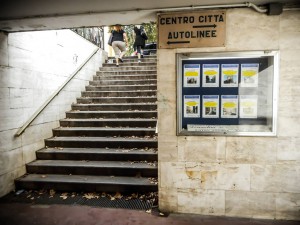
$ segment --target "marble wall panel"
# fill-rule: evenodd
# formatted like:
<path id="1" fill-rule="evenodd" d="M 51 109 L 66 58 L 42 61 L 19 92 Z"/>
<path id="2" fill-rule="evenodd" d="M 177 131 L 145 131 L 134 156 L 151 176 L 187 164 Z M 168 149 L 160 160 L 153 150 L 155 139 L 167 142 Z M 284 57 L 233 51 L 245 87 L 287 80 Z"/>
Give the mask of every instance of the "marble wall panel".
<path id="1" fill-rule="evenodd" d="M 182 189 L 187 188 L 192 188 L 197 190 L 201 189 L 206 190 L 250 190 L 250 165 L 226 165 L 217 163 L 211 164 L 206 164 L 191 162 L 180 163 L 164 162 L 160 162 L 160 171 L 169 171 L 166 173 L 161 173 L 161 187 L 165 188 L 169 188 L 174 187 Z"/>
<path id="2" fill-rule="evenodd" d="M 268 16 L 264 14 L 256 13 L 251 9 L 242 9 L 240 10 L 232 9 L 227 11 L 226 32 L 226 46 L 227 50 L 238 50 L 236 51 L 245 50 L 262 50 L 271 49 L 269 50 L 279 49 L 279 36 L 280 38 L 279 26 L 280 16 Z"/>
<path id="3" fill-rule="evenodd" d="M 226 162 L 231 163 L 267 163 L 272 164 L 276 163 L 277 138 L 271 138 L 263 137 L 264 138 L 258 137 L 228 137 L 226 143 Z"/>
<path id="4" fill-rule="evenodd" d="M 8 49 L 7 51 L 8 47 L 8 34 L 1 32 L 0 33 L 0 57 L 1 55 L 0 60 L 0 66 L 8 66 Z"/>
<path id="5" fill-rule="evenodd" d="M 4 196 L 5 195 L 11 191 L 15 189 L 14 180 L 19 177 L 26 173 L 25 165 L 15 170 L 5 174 L 1 175 L 0 176 L 0 197 Z"/>
<path id="6" fill-rule="evenodd" d="M 21 124 L 25 117 L 24 116 L 24 109 L 20 108 L 16 108 L 12 109 L 8 108 L 9 109 L 0 109 L 0 122 L 1 120 L 0 126 L 0 130 L 6 131 L 10 129 L 14 129 L 19 127 L 19 124 Z"/>
<path id="7" fill-rule="evenodd" d="M 283 138 L 278 138 L 277 160 L 277 163 L 298 164 L 299 166 L 300 160 L 300 153 L 299 149 L 300 143 L 300 138 L 298 137 L 287 137 Z"/>
<path id="8" fill-rule="evenodd" d="M 295 220 L 300 221 L 300 194 L 298 193 L 280 193 L 276 194 L 276 219 L 287 220 Z"/>
<path id="9" fill-rule="evenodd" d="M 178 192 L 178 212 L 183 213 L 188 213 L 208 215 L 224 215 L 225 213 L 225 191 L 219 190 L 214 190 L 216 191 L 211 190 L 201 191 L 193 189 L 179 189 Z"/>
<path id="10" fill-rule="evenodd" d="M 159 194 L 159 208 L 166 212 L 177 212 L 178 210 L 178 196 L 177 189 L 171 188 L 161 188 L 158 194 Z"/>
<path id="11" fill-rule="evenodd" d="M 280 164 L 278 165 L 251 165 L 251 191 L 258 191 L 268 193 L 278 193 L 282 192 L 289 193 L 298 193 L 300 189 L 300 165 L 290 165 Z"/>
<path id="12" fill-rule="evenodd" d="M 281 115 L 278 119 L 278 137 L 299 137 L 300 135 L 300 130 L 298 126 L 295 126 L 295 124 L 300 124 L 300 117 L 293 116 L 293 117 L 286 116 Z"/>
<path id="13" fill-rule="evenodd" d="M 272 219 L 276 218 L 276 198 L 275 194 L 271 193 L 256 192 L 240 191 L 226 191 L 225 196 L 225 202 L 226 208 L 225 212 L 226 216 L 238 217 L 260 218 L 265 219 Z"/>
<path id="14" fill-rule="evenodd" d="M 158 141 L 158 147 L 160 152 L 158 156 L 158 159 L 159 161 L 170 162 L 178 161 L 177 140 L 173 138 L 168 138 L 168 135 L 164 135 L 164 139 L 160 137 Z M 162 139 L 164 140 L 159 140 Z"/>
<path id="15" fill-rule="evenodd" d="M 176 135 L 176 118 L 175 109 L 166 108 L 162 109 L 160 107 L 158 115 L 158 132 L 160 137 L 163 138 L 164 138 L 165 135 Z M 159 109 L 159 106 L 158 107 Z"/>
<path id="16" fill-rule="evenodd" d="M 13 150 L 8 151 L 0 152 L 0 175 L 2 175 L 9 172 L 14 170 L 23 165 L 23 159 L 22 148 L 18 148 Z"/>
<path id="17" fill-rule="evenodd" d="M 178 148 L 180 148 L 184 155 L 182 160 L 192 162 L 190 161 L 199 162 L 220 162 L 225 161 L 225 149 L 226 151 L 225 144 L 225 140 L 227 140 L 223 137 L 198 137 L 189 136 L 185 137 L 180 137 L 179 140 Z"/>
<path id="18" fill-rule="evenodd" d="M 165 188 L 179 188 L 183 189 L 188 188 L 186 189 L 192 188 L 197 189 L 201 188 L 201 172 L 199 169 L 198 165 L 195 163 L 180 163 L 164 162 L 160 162 L 160 172 L 161 170 L 160 179 L 160 187 Z"/>
<path id="19" fill-rule="evenodd" d="M 0 131 L 0 152 L 3 152 L 12 150 L 20 148 L 22 145 L 22 140 L 18 138 L 14 137 L 14 136 L 17 131 L 16 129 L 11 129 L 13 130 L 8 130 Z M 1 114 L 1 110 L 0 112 Z"/>

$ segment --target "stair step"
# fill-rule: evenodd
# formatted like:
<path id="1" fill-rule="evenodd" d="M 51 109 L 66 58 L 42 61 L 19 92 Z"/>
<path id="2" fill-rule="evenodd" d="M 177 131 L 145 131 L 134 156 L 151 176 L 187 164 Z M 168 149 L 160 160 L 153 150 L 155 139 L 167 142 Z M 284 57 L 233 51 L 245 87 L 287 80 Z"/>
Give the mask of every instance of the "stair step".
<path id="1" fill-rule="evenodd" d="M 156 59 L 157 58 L 156 55 L 143 55 L 143 59 Z M 123 56 L 122 59 L 138 59 L 138 56 L 136 55 L 134 56 Z M 108 59 L 115 59 L 115 57 L 113 56 L 109 56 Z"/>
<path id="2" fill-rule="evenodd" d="M 129 71 L 147 70 L 156 70 L 157 68 L 157 67 L 155 64 L 154 66 L 148 65 L 143 65 L 145 64 L 141 65 L 131 66 L 122 64 L 121 63 L 119 67 L 114 66 L 116 67 L 101 67 L 99 71 L 127 71 L 131 70 Z"/>
<path id="3" fill-rule="evenodd" d="M 88 91 L 82 92 L 82 97 L 128 97 L 147 96 L 156 96 L 157 91 L 155 90 L 141 90 L 131 91 L 133 90 L 125 91 L 106 91 L 100 90 L 102 91 Z"/>
<path id="4" fill-rule="evenodd" d="M 77 98 L 77 103 L 81 104 L 102 103 L 142 103 L 151 102 L 153 103 L 157 101 L 157 98 L 155 97 L 144 96 L 140 96 L 138 97 L 85 97 Z"/>
<path id="5" fill-rule="evenodd" d="M 119 192 L 123 193 L 130 192 L 128 193 L 139 192 L 151 192 L 159 190 L 156 183 L 152 182 L 147 178 L 127 177 L 108 176 L 104 176 L 71 175 L 55 175 L 49 174 L 45 175 L 39 174 L 30 174 L 22 177 L 16 180 L 16 189 L 53 189 L 59 191 L 72 191 L 76 190 L 80 191 L 99 192 Z"/>
<path id="6" fill-rule="evenodd" d="M 64 119 L 60 120 L 60 125 L 64 127 L 156 127 L 157 119 L 139 118 L 140 119 L 128 118 L 112 118 L 104 119 L 101 118 L 97 119 Z"/>
<path id="7" fill-rule="evenodd" d="M 97 175 L 108 176 L 106 175 L 115 176 L 132 176 L 153 177 L 157 176 L 157 167 L 155 163 L 140 162 L 128 161 L 100 161 L 66 160 L 37 160 L 27 164 L 26 167 L 28 173 L 55 174 L 93 175 Z"/>
<path id="8" fill-rule="evenodd" d="M 150 161 L 157 161 L 157 154 L 156 149 L 118 149 L 112 148 L 114 149 L 96 148 L 44 148 L 36 152 L 37 156 L 37 159 L 42 160 L 79 160 L 102 161 L 145 161 L 143 160 Z"/>
<path id="9" fill-rule="evenodd" d="M 62 127 L 54 129 L 53 130 L 53 136 L 80 136 L 78 137 L 84 136 L 91 137 L 112 136 L 118 136 L 125 137 L 140 136 L 138 137 L 145 136 L 151 136 L 155 135 L 155 128 L 128 128 L 124 127 L 124 128 L 120 127 L 116 128 L 94 127 Z"/>
<path id="10" fill-rule="evenodd" d="M 145 64 L 150 63 L 157 63 L 157 59 L 155 58 L 144 59 L 142 58 L 140 63 L 138 63 L 138 59 L 136 58 L 129 59 L 129 58 L 127 59 L 123 59 L 124 62 L 123 63 L 119 63 L 120 67 L 121 67 L 125 64 L 130 63 L 134 63 L 142 65 L 145 63 Z M 106 62 L 107 64 L 111 64 L 112 66 L 116 67 L 116 60 L 114 59 L 110 59 L 113 61 L 107 60 Z"/>
<path id="11" fill-rule="evenodd" d="M 110 103 L 102 104 L 72 104 L 72 110 L 89 111 L 91 110 L 94 111 L 100 110 L 105 111 L 110 111 L 129 110 L 141 110 L 139 109 L 148 110 L 155 110 L 157 109 L 157 105 L 154 103 L 150 103 L 127 103 L 109 104 Z"/>
<path id="12" fill-rule="evenodd" d="M 113 75 L 112 74 L 118 75 L 116 74 L 125 75 L 129 75 L 146 74 L 156 74 L 157 72 L 157 70 L 131 70 L 125 71 L 127 70 L 122 70 L 122 67 L 117 67 L 121 69 L 118 71 L 111 70 L 107 71 L 98 71 L 97 70 L 96 75 L 102 76 L 101 75 L 109 74 Z"/>
<path id="13" fill-rule="evenodd" d="M 138 80 L 153 79 L 157 80 L 157 75 L 155 74 L 148 74 L 144 75 L 106 75 L 100 76 L 94 75 L 93 77 L 93 81 L 104 80 Z"/>
<path id="14" fill-rule="evenodd" d="M 157 111 L 68 111 L 70 112 L 66 112 L 66 117 L 69 118 L 150 118 L 154 119 L 157 118 Z"/>
<path id="15" fill-rule="evenodd" d="M 125 138 L 115 137 L 117 138 L 111 137 L 53 137 L 45 140 L 45 145 L 48 147 L 63 147 L 74 148 L 78 147 L 85 148 L 147 148 L 157 148 L 158 144 L 156 139 L 151 138 Z"/>
<path id="16" fill-rule="evenodd" d="M 157 66 L 157 62 L 153 60 L 151 60 L 151 62 L 146 61 L 139 63 L 137 62 L 137 58 L 136 60 L 129 61 L 129 60 L 122 63 L 122 65 L 120 64 L 121 66 L 119 67 L 128 66 Z M 102 65 L 103 67 L 100 67 L 100 69 L 104 67 L 112 67 L 116 67 L 115 63 L 105 63 Z"/>
<path id="17" fill-rule="evenodd" d="M 134 80 L 116 80 L 100 79 L 102 80 L 89 81 L 89 85 L 92 86 L 110 85 L 127 85 L 125 86 L 132 85 L 139 85 L 152 84 L 156 85 L 157 84 L 157 80 L 156 79 L 152 79 Z"/>
<path id="18" fill-rule="evenodd" d="M 150 84 L 146 85 L 113 85 L 115 86 L 106 85 L 88 86 L 86 86 L 86 91 L 123 91 L 144 90 L 157 90 L 157 85 L 155 84 Z"/>

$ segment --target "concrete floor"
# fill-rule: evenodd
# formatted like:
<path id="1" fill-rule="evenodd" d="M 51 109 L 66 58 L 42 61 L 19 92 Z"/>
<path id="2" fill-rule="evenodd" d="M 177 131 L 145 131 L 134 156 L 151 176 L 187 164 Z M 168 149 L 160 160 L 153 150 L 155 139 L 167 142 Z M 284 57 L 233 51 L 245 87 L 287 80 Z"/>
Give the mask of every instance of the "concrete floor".
<path id="1" fill-rule="evenodd" d="M 259 220 L 235 218 L 203 216 L 187 214 L 171 214 L 167 216 L 160 216 L 158 212 L 146 213 L 148 212 L 142 211 L 121 209 L 99 208 L 84 206 L 60 205 L 37 205 L 21 203 L 0 203 L 0 225 L 52 225 L 56 224 L 61 225 L 137 225 L 206 225 L 299 225 L 300 221 Z"/>

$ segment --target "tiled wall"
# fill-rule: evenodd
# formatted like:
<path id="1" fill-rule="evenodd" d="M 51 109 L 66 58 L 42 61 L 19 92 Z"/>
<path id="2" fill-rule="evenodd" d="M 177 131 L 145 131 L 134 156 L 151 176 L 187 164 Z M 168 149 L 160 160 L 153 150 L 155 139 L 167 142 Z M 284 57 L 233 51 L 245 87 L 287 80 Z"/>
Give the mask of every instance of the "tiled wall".
<path id="1" fill-rule="evenodd" d="M 158 106 L 159 132 L 158 136 L 159 144 L 159 206 L 161 210 L 185 213 L 193 213 L 209 215 L 218 215 L 274 219 L 300 219 L 300 101 L 300 11 L 285 11 L 281 16 L 268 16 L 264 14 L 260 14 L 250 9 L 229 9 L 227 13 L 227 22 L 226 29 L 227 35 L 226 46 L 218 48 L 164 49 L 158 49 Z M 176 136 L 176 53 L 191 52 L 216 52 L 239 51 L 251 51 L 254 50 L 280 50 L 280 72 L 278 114 L 278 137 L 232 137 Z"/>
<path id="2" fill-rule="evenodd" d="M 17 131 L 26 121 L 62 84 L 84 60 L 88 58 L 97 47 L 82 38 L 70 30 L 62 30 L 58 31 L 27 32 L 6 34 L 0 32 L 0 197 L 14 189 L 14 179 L 25 173 L 25 164 L 35 159 L 35 151 L 44 147 L 44 139 L 52 136 L 52 128 L 59 127 L 59 119 L 65 118 L 65 112 L 71 108 L 71 104 L 76 101 L 76 97 L 80 96 L 81 92 L 96 73 L 104 58 L 103 51 L 100 50 L 82 69 L 76 76 L 63 90 L 44 110 L 33 122 L 21 136 L 17 137 L 14 136 Z"/>

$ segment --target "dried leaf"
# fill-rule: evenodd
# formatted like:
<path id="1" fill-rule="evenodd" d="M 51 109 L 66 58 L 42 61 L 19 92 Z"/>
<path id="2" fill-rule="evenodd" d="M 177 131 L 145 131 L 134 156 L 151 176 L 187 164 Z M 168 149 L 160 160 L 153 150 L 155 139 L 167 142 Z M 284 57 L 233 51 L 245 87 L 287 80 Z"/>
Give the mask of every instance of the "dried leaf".
<path id="1" fill-rule="evenodd" d="M 117 192 L 116 193 L 114 197 L 116 199 L 121 199 L 123 196 L 122 197 L 121 193 Z"/>
<path id="2" fill-rule="evenodd" d="M 64 200 L 68 198 L 68 193 L 63 193 L 60 195 L 60 199 L 61 198 Z"/>
<path id="3" fill-rule="evenodd" d="M 52 197 L 55 195 L 55 190 L 51 189 L 49 192 L 51 198 Z"/>
<path id="4" fill-rule="evenodd" d="M 94 193 L 85 193 L 83 197 L 87 199 L 90 199 L 99 198 L 99 195 L 98 195 Z"/>

